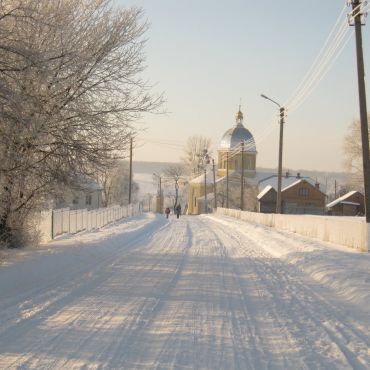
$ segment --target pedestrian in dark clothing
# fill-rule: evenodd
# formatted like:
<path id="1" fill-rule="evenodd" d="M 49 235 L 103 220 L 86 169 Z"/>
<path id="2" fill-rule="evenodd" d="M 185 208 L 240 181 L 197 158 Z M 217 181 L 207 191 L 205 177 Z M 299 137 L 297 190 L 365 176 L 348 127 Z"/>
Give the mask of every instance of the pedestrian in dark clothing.
<path id="1" fill-rule="evenodd" d="M 168 219 L 170 213 L 170 209 L 168 206 L 165 210 L 166 218 Z"/>
<path id="2" fill-rule="evenodd" d="M 176 209 L 176 213 L 177 219 L 178 219 L 181 213 L 181 205 L 179 204 L 177 205 L 175 211 Z"/>

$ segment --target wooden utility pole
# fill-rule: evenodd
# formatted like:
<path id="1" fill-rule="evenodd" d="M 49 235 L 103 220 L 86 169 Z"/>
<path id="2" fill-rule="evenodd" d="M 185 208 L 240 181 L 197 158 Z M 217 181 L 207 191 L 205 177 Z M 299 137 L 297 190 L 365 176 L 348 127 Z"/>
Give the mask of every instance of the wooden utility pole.
<path id="1" fill-rule="evenodd" d="M 282 177 L 282 164 L 283 142 L 283 133 L 285 113 L 285 108 L 280 105 L 279 103 L 263 94 L 261 94 L 261 97 L 265 99 L 269 100 L 275 104 L 279 107 L 280 117 L 279 123 L 280 125 L 279 143 L 279 147 L 278 174 L 278 187 L 277 191 L 276 212 L 278 214 L 282 213 L 281 199 Z"/>
<path id="2" fill-rule="evenodd" d="M 241 144 L 241 195 L 240 208 L 243 212 L 244 208 L 244 141 L 242 141 Z"/>
<path id="3" fill-rule="evenodd" d="M 364 184 L 365 198 L 365 208 L 366 222 L 370 224 L 370 168 L 369 145 L 369 138 L 367 114 L 366 99 L 365 76 L 362 43 L 362 33 L 361 29 L 362 23 L 361 2 L 358 0 L 352 0 L 352 15 L 354 16 L 354 20 L 356 44 L 357 68 L 358 76 L 358 86 L 359 98 L 360 116 L 361 130 L 362 152 Z"/>
<path id="4" fill-rule="evenodd" d="M 213 183 L 214 199 L 214 209 L 217 209 L 217 196 L 216 187 L 215 170 L 215 164 L 214 159 L 212 159 L 213 173 Z"/>
<path id="5" fill-rule="evenodd" d="M 229 152 L 227 152 L 226 155 L 226 188 L 226 208 L 229 208 Z"/>
<path id="6" fill-rule="evenodd" d="M 129 173 L 129 199 L 128 203 L 131 204 L 131 200 L 132 184 L 132 163 L 133 141 L 132 136 L 130 139 L 130 156 Z"/>
<path id="7" fill-rule="evenodd" d="M 204 168 L 204 202 L 205 200 L 204 209 L 204 213 L 207 214 L 207 177 L 206 168 Z"/>
<path id="8" fill-rule="evenodd" d="M 282 164 L 283 142 L 283 137 L 284 119 L 285 111 L 284 107 L 280 107 L 280 124 L 279 145 L 279 152 L 278 173 L 278 183 L 277 196 L 276 213 L 278 214 L 282 213 L 281 200 L 282 178 Z"/>
<path id="9" fill-rule="evenodd" d="M 162 179 L 160 175 L 159 177 L 159 213 L 163 214 L 162 201 L 163 203 L 162 198 Z"/>
<path id="10" fill-rule="evenodd" d="M 151 206 L 151 199 L 152 197 L 150 193 L 148 193 L 148 212 L 150 212 L 151 208 L 150 210 Z"/>

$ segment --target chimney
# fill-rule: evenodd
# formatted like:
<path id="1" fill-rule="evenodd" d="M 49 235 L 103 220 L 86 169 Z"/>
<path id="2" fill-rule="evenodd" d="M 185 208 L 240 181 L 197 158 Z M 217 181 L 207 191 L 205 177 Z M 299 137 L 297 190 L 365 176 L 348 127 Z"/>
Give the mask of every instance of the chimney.
<path id="1" fill-rule="evenodd" d="M 290 176 L 289 170 L 288 170 L 285 175 L 287 178 Z"/>
<path id="2" fill-rule="evenodd" d="M 301 177 L 300 173 L 298 172 L 296 176 L 297 179 L 300 179 Z"/>
<path id="3" fill-rule="evenodd" d="M 315 184 L 315 189 L 316 187 L 319 191 L 320 189 L 320 185 L 317 181 Z"/>

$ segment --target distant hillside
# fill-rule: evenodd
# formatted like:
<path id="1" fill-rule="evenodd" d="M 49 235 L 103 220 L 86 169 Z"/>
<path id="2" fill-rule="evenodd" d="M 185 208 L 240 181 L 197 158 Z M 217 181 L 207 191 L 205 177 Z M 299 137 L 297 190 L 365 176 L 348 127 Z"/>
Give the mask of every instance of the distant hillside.
<path id="1" fill-rule="evenodd" d="M 325 179 L 335 179 L 340 183 L 345 183 L 348 175 L 347 174 L 343 172 L 325 171 L 320 171 L 301 169 L 296 169 L 298 170 L 292 169 L 283 169 L 283 174 L 285 174 L 288 170 L 291 175 L 293 175 L 299 173 L 303 176 L 308 176 L 314 179 L 318 179 L 317 180 L 322 183 L 325 182 Z M 257 171 L 262 172 L 270 172 L 277 171 L 276 169 L 266 168 L 257 168 Z"/>
<path id="2" fill-rule="evenodd" d="M 155 162 L 137 161 L 133 161 L 133 172 L 136 173 L 143 173 L 147 174 L 158 173 L 158 174 L 163 172 L 165 168 L 176 163 L 172 162 Z"/>
<path id="3" fill-rule="evenodd" d="M 319 182 L 321 190 L 328 196 L 327 200 L 332 200 L 340 194 L 352 189 L 347 188 L 344 186 L 348 183 L 347 178 L 348 174 L 341 172 L 317 171 L 301 169 L 295 170 L 289 169 L 290 176 L 298 173 L 302 176 L 306 176 L 310 177 L 314 180 Z M 133 163 L 134 180 L 139 184 L 140 189 L 140 193 L 144 194 L 149 193 L 155 193 L 157 188 L 157 181 L 152 177 L 152 173 L 163 174 L 165 168 L 176 163 L 174 162 L 154 162 L 138 161 Z M 277 173 L 276 169 L 258 167 L 257 172 Z M 287 170 L 284 169 L 283 174 L 284 176 Z"/>
<path id="4" fill-rule="evenodd" d="M 303 176 L 308 176 L 316 180 L 325 185 L 326 179 L 330 180 L 337 180 L 338 184 L 345 184 L 347 175 L 343 172 L 317 171 L 310 170 L 300 169 L 295 170 L 289 169 L 290 174 L 293 175 L 299 172 Z M 173 162 L 157 162 L 137 161 L 133 161 L 133 173 L 143 173 L 147 174 L 158 173 L 162 173 L 166 167 L 177 163 Z M 266 172 L 270 173 L 276 171 L 276 169 L 258 167 L 256 171 L 262 172 Z M 285 174 L 287 170 L 283 169 L 283 174 Z"/>

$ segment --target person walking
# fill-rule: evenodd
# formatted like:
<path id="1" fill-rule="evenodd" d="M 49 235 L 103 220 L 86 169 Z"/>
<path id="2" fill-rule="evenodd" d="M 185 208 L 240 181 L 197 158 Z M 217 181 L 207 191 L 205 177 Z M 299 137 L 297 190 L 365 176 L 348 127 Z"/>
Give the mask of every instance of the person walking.
<path id="1" fill-rule="evenodd" d="M 168 206 L 165 210 L 166 218 L 168 219 L 170 213 L 170 209 Z"/>
<path id="2" fill-rule="evenodd" d="M 182 205 L 178 204 L 175 209 L 176 210 L 176 214 L 177 218 L 178 219 L 181 213 L 181 206 Z"/>

